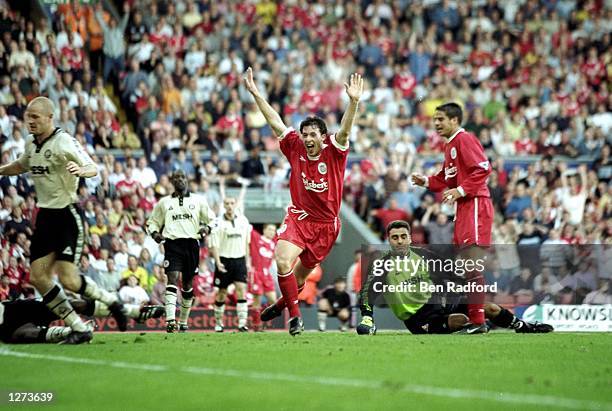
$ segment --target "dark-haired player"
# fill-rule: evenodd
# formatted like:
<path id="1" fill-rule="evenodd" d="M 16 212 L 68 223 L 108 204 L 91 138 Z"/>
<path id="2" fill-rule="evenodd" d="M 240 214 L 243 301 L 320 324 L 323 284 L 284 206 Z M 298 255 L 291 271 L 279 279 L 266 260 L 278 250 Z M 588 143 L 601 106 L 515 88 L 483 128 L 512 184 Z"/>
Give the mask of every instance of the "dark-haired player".
<path id="1" fill-rule="evenodd" d="M 461 249 L 467 258 L 478 258 L 480 250 L 478 246 L 489 246 L 491 242 L 491 235 L 494 212 L 487 183 L 487 179 L 491 172 L 491 166 L 478 139 L 472 134 L 465 131 L 461 126 L 463 115 L 461 107 L 455 103 L 447 103 L 437 107 L 433 119 L 436 132 L 446 139 L 445 151 L 443 168 L 435 175 L 427 177 L 417 174 L 412 174 L 412 182 L 417 185 L 426 187 L 433 192 L 443 191 L 443 201 L 448 204 L 457 203 L 453 243 Z M 484 293 L 474 292 L 468 298 L 468 315 L 470 322 L 463 331 L 468 334 L 486 333 L 484 302 Z M 482 274 L 466 273 L 467 280 L 479 284 L 485 284 Z"/>
<path id="2" fill-rule="evenodd" d="M 44 303 L 33 299 L 20 300 L 0 302 L 0 341 L 10 344 L 25 343 L 60 343 L 73 344 L 79 341 L 70 337 L 74 331 L 72 328 L 64 326 L 50 326 L 51 323 L 59 319 Z M 108 306 L 96 300 L 84 299 L 86 300 L 71 300 L 70 302 L 76 313 L 92 317 L 105 317 L 109 315 Z M 127 316 L 141 322 L 151 318 L 160 318 L 164 313 L 163 306 L 138 306 L 125 304 Z"/>
<path id="3" fill-rule="evenodd" d="M 308 275 L 329 253 L 339 233 L 340 223 L 338 216 L 342 196 L 344 175 L 349 145 L 349 135 L 356 117 L 359 100 L 363 92 L 363 80 L 359 74 L 351 75 L 349 82 L 344 84 L 350 102 L 341 121 L 340 130 L 335 134 L 329 134 L 325 123 L 320 117 L 309 117 L 301 122 L 299 133 L 284 124 L 280 116 L 261 95 L 253 78 L 252 69 L 248 67 L 245 78 L 245 85 L 272 129 L 279 138 L 281 150 L 291 165 L 290 189 L 292 203 L 288 208 L 287 214 L 279 230 L 279 240 L 274 254 L 278 270 L 278 280 L 282 296 L 277 302 L 262 311 L 261 320 L 267 321 L 281 314 L 286 306 L 289 311 L 289 334 L 294 335 L 299 334 L 304 330 L 298 303 L 298 293 Z"/>
<path id="4" fill-rule="evenodd" d="M 15 175 L 29 172 L 34 183 L 39 211 L 31 244 L 31 282 L 43 297 L 43 301 L 51 311 L 66 322 L 74 331 L 68 338 L 76 343 L 91 341 L 93 337 L 92 329 L 86 325 L 74 311 L 62 288 L 53 282 L 53 275 L 57 274 L 60 282 L 67 289 L 89 298 L 101 301 L 108 306 L 117 321 L 120 330 L 125 331 L 127 324 L 127 318 L 117 296 L 102 289 L 88 277 L 79 274 L 76 264 L 79 260 L 83 249 L 85 235 L 83 227 L 82 213 L 77 204 L 77 191 L 79 178 L 90 178 L 96 176 L 98 172 L 97 167 L 76 139 L 60 128 L 54 126 L 54 104 L 47 97 L 36 97 L 28 104 L 25 114 L 25 122 L 31 134 L 27 137 L 24 154 L 15 161 L 0 167 L 0 175 Z"/>
<path id="5" fill-rule="evenodd" d="M 165 294 L 167 333 L 173 333 L 177 331 L 184 332 L 188 330 L 188 320 L 193 300 L 193 291 L 192 284 L 194 276 L 198 274 L 199 264 L 200 240 L 202 236 L 209 234 L 215 218 L 214 214 L 208 205 L 206 199 L 202 196 L 189 192 L 187 188 L 187 178 L 183 170 L 176 170 L 171 177 L 171 182 L 174 188 L 174 193 L 161 199 L 155 206 L 147 224 L 147 229 L 153 239 L 160 244 L 164 240 L 164 266 L 168 281 Z M 175 319 L 179 277 L 182 281 L 182 299 L 178 327 Z"/>
<path id="6" fill-rule="evenodd" d="M 441 300 L 438 296 L 428 291 L 420 291 L 420 283 L 432 284 L 426 265 L 418 264 L 423 258 L 410 248 L 411 241 L 409 224 L 405 221 L 397 220 L 390 223 L 386 228 L 391 250 L 380 258 L 406 257 L 414 261 L 414 266 L 411 261 L 408 267 L 420 267 L 416 271 L 412 269 L 394 268 L 379 275 L 370 272 L 360 295 L 360 305 L 362 320 L 357 327 L 357 334 L 376 334 L 376 328 L 373 318 L 373 304 L 371 303 L 373 292 L 382 290 L 381 285 L 396 286 L 407 283 L 415 284 L 414 291 L 383 293 L 384 299 L 396 317 L 403 322 L 408 330 L 414 334 L 447 334 L 461 330 L 470 322 L 466 315 L 467 309 L 465 304 L 442 305 Z M 484 307 L 485 317 L 498 327 L 513 329 L 518 333 L 547 333 L 553 331 L 553 327 L 547 324 L 531 323 L 519 319 L 510 311 L 493 303 L 485 303 Z"/>

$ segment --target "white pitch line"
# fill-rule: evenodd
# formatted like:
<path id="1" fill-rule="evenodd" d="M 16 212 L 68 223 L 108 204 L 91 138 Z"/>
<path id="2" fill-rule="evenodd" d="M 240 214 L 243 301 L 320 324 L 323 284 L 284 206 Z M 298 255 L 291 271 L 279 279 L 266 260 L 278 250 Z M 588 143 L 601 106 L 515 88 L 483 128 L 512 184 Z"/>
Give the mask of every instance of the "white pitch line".
<path id="1" fill-rule="evenodd" d="M 410 384 L 396 386 L 392 383 L 387 383 L 377 380 L 366 380 L 358 379 L 295 375 L 291 374 L 199 367 L 185 367 L 175 368 L 164 365 L 134 363 L 118 361 L 109 361 L 83 358 L 31 353 L 0 348 L 0 356 L 56 361 L 61 362 L 145 371 L 171 372 L 176 371 L 193 374 L 250 379 L 258 381 L 264 380 L 314 384 L 325 386 L 352 387 L 357 388 L 398 390 L 402 392 L 439 397 L 463 399 L 480 399 L 509 404 L 517 404 L 554 407 L 560 408 L 581 410 L 612 411 L 612 403 L 591 401 L 544 395 L 486 391 Z"/>

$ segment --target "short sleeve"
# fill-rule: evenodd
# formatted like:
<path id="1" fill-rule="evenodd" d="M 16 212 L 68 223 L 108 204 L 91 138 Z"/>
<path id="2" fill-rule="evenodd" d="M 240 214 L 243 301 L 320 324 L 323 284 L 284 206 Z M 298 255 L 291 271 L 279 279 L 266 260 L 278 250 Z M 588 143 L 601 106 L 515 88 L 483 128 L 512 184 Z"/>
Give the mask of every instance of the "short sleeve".
<path id="1" fill-rule="evenodd" d="M 79 142 L 73 137 L 65 134 L 64 140 L 62 146 L 62 150 L 66 157 L 68 161 L 73 161 L 81 166 L 90 165 L 94 164 L 91 158 L 85 151 Z"/>
<path id="2" fill-rule="evenodd" d="M 281 135 L 279 139 L 280 142 L 279 145 L 282 152 L 287 158 L 290 158 L 291 153 L 295 151 L 296 145 L 300 142 L 300 138 L 296 130 L 289 126 Z"/>
<path id="3" fill-rule="evenodd" d="M 32 144 L 33 144 L 31 138 L 33 137 L 28 137 L 25 144 L 25 149 L 23 154 L 19 157 L 18 157 L 16 161 L 22 166 L 24 170 L 29 170 L 30 166 L 30 148 Z"/>
<path id="4" fill-rule="evenodd" d="M 347 140 L 347 144 L 343 146 L 338 143 L 336 139 L 336 134 L 331 134 L 329 137 L 331 143 L 334 148 L 339 151 L 343 153 L 347 152 L 349 148 L 349 140 Z"/>

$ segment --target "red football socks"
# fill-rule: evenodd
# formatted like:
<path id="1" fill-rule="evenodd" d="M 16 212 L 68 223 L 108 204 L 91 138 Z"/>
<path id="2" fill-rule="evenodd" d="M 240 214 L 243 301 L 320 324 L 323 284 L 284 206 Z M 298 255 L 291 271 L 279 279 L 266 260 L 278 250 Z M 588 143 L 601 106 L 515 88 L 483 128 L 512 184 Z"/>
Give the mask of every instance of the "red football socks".
<path id="1" fill-rule="evenodd" d="M 485 293 L 482 291 L 475 291 L 469 293 L 468 298 L 468 302 L 467 306 L 468 310 L 468 315 L 469 319 L 472 324 L 480 325 L 485 323 L 484 301 L 485 297 Z M 468 283 L 474 283 L 483 287 L 485 283 L 484 277 L 480 273 L 471 278 L 468 276 Z"/>
<path id="2" fill-rule="evenodd" d="M 290 317 L 296 317 L 300 316 L 299 303 L 298 297 L 299 293 L 296 278 L 292 270 L 288 273 L 283 275 L 279 274 L 278 277 L 278 281 L 282 296 L 276 303 L 277 307 L 282 309 L 283 305 L 288 308 Z"/>
<path id="3" fill-rule="evenodd" d="M 286 307 L 285 300 L 282 296 L 276 301 L 275 305 L 276 305 L 278 309 L 282 310 L 283 309 Z M 304 284 L 298 286 L 298 297 L 304 288 Z"/>

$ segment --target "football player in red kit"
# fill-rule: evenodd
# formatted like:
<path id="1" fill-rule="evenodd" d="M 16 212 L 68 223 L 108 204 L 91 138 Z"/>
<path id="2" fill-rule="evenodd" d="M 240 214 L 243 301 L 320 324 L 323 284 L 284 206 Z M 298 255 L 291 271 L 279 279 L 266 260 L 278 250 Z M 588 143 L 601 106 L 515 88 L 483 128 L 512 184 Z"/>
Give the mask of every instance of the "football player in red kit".
<path id="1" fill-rule="evenodd" d="M 446 103 L 436 108 L 433 119 L 436 132 L 446 139 L 443 169 L 435 175 L 427 177 L 419 174 L 412 174 L 412 182 L 417 185 L 426 187 L 433 192 L 443 191 L 443 201 L 448 204 L 456 204 L 455 228 L 453 241 L 462 251 L 463 257 L 478 258 L 483 250 L 479 247 L 490 246 L 494 211 L 487 185 L 487 179 L 491 172 L 491 166 L 478 139 L 472 134 L 461 128 L 462 110 L 457 103 Z M 484 313 L 484 293 L 475 292 L 468 296 L 468 315 L 471 322 L 463 328 L 462 333 L 473 334 L 487 332 Z M 467 281 L 484 284 L 482 273 L 467 273 Z"/>
<path id="2" fill-rule="evenodd" d="M 263 236 L 253 228 L 251 231 L 250 252 L 251 260 L 251 269 L 249 283 L 249 290 L 253 296 L 253 300 L 252 307 L 253 311 L 252 318 L 252 326 L 255 331 L 261 331 L 261 321 L 260 316 L 261 300 L 262 294 L 266 297 L 268 304 L 274 304 L 277 299 L 274 280 L 270 271 L 273 260 L 276 243 L 274 239 L 276 235 L 276 226 L 273 224 L 266 224 L 263 229 Z"/>
<path id="3" fill-rule="evenodd" d="M 335 134 L 329 134 L 325 122 L 317 116 L 308 117 L 300 123 L 299 132 L 285 125 L 280 116 L 261 95 L 253 78 L 252 68 L 248 68 L 244 79 L 247 90 L 252 94 L 258 107 L 265 117 L 267 122 L 280 140 L 280 149 L 287 158 L 291 167 L 290 185 L 291 201 L 287 214 L 278 232 L 279 238 L 275 253 L 275 260 L 277 265 L 279 286 L 282 296 L 278 301 L 261 312 L 261 320 L 267 321 L 281 314 L 285 306 L 289 312 L 289 333 L 293 335 L 300 334 L 304 328 L 298 304 L 299 289 L 312 269 L 322 262 L 329 253 L 339 233 L 340 225 L 338 215 L 341 203 L 344 177 L 349 147 L 349 135 L 356 117 L 359 100 L 363 92 L 363 78 L 358 74 L 351 75 L 349 82 L 344 84 L 350 102 L 342 118 L 339 131 Z"/>

